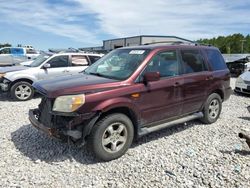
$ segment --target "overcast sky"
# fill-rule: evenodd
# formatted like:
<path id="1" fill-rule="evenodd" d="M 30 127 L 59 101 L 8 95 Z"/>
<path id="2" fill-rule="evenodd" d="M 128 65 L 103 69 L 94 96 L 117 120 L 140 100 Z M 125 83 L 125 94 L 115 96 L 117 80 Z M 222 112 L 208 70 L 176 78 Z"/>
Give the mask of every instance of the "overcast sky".
<path id="1" fill-rule="evenodd" d="M 217 0 L 156 0 L 152 1 L 138 0 L 40 0 L 0 0 L 0 43 L 8 42 L 14 45 L 21 44 L 30 44 L 39 49 L 75 47 L 98 46 L 102 46 L 102 40 L 113 38 L 147 34 L 154 35 L 174 35 L 192 40 L 236 33 L 241 33 L 245 35 L 250 33 L 250 0 L 239 0 L 235 1 Z"/>

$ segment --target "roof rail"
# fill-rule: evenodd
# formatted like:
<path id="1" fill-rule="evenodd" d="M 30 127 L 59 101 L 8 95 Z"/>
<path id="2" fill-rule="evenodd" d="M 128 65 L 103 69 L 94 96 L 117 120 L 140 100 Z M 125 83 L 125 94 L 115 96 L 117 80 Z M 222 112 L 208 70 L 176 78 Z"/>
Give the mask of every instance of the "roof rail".
<path id="1" fill-rule="evenodd" d="M 195 45 L 196 46 L 200 44 L 195 42 L 190 42 L 176 41 L 160 41 L 159 42 L 145 43 L 144 45 L 160 44 L 177 45 Z"/>
<path id="2" fill-rule="evenodd" d="M 174 41 L 161 41 L 159 42 L 145 43 L 144 45 L 159 44 L 175 45 L 187 45 L 202 46 L 206 46 L 210 47 L 214 46 L 212 44 L 208 44 L 195 42 L 190 42 L 176 41 L 172 42 Z"/>

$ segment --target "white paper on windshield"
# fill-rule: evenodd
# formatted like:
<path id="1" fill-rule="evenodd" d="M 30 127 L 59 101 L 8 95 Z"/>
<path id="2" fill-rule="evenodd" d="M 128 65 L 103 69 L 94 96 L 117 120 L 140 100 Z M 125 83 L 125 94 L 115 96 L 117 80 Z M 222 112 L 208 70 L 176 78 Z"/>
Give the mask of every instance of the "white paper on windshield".
<path id="1" fill-rule="evenodd" d="M 131 54 L 136 54 L 140 55 L 144 53 L 146 51 L 144 50 L 132 50 L 128 53 Z"/>

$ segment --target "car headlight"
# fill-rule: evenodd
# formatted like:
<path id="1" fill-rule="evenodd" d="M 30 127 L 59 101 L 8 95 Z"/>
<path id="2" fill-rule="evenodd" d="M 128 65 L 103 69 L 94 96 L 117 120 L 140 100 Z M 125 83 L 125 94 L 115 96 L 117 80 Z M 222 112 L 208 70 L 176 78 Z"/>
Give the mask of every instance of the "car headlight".
<path id="1" fill-rule="evenodd" d="M 70 95 L 57 97 L 54 103 L 53 107 L 53 111 L 64 112 L 72 112 L 76 110 L 82 106 L 85 102 L 85 95 L 83 94 L 79 95 Z"/>
<path id="2" fill-rule="evenodd" d="M 5 73 L 0 73 L 0 78 L 1 78 L 5 76 Z"/>
<path id="3" fill-rule="evenodd" d="M 236 80 L 236 83 L 243 83 L 244 82 L 242 78 L 240 77 L 239 76 Z"/>

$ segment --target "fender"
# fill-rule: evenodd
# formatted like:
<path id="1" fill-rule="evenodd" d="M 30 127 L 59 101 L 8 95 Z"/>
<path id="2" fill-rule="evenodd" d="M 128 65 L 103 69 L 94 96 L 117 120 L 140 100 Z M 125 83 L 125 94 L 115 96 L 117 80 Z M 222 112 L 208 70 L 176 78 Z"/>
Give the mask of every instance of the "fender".
<path id="1" fill-rule="evenodd" d="M 26 73 L 12 72 L 8 73 L 5 75 L 5 78 L 11 81 L 12 82 L 13 82 L 17 80 L 26 79 L 31 80 L 33 82 L 37 81 L 37 78 L 33 75 L 30 74 L 30 75 Z"/>
<path id="2" fill-rule="evenodd" d="M 93 109 L 93 111 L 102 111 L 100 112 L 104 113 L 108 111 L 116 108 L 120 108 L 125 107 L 131 110 L 136 116 L 139 121 L 141 115 L 139 110 L 137 106 L 132 102 L 134 101 L 128 98 L 122 97 L 117 97 L 119 98 L 114 98 L 106 100 L 102 102 Z"/>

